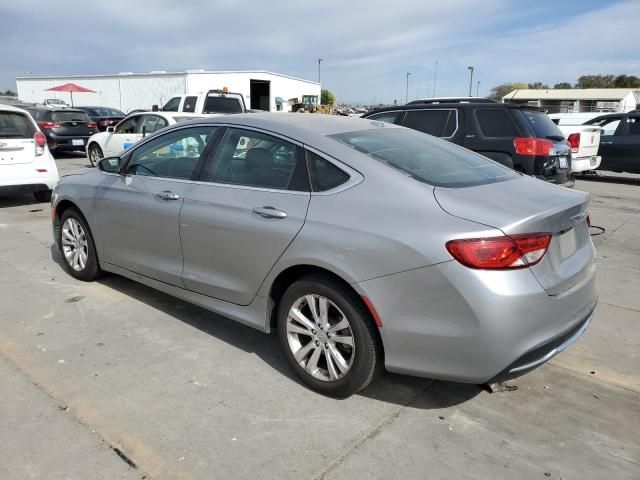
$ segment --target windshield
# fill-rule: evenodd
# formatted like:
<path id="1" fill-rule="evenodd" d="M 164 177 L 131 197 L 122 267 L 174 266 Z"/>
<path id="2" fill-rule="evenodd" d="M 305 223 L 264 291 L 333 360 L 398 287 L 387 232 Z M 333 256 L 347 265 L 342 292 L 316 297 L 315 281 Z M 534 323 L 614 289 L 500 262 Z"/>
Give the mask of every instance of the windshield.
<path id="1" fill-rule="evenodd" d="M 23 114 L 15 112 L 0 112 L 0 138 L 33 138 L 36 130 L 32 122 Z"/>
<path id="2" fill-rule="evenodd" d="M 52 112 L 50 115 L 50 120 L 57 122 L 88 122 L 90 121 L 86 113 L 78 111 L 61 111 L 59 112 Z"/>
<path id="3" fill-rule="evenodd" d="M 222 96 L 208 96 L 205 103 L 203 113 L 207 114 L 210 113 L 243 113 L 242 106 L 238 98 Z"/>
<path id="4" fill-rule="evenodd" d="M 482 156 L 448 142 L 417 131 L 403 128 L 380 128 L 375 129 L 342 133 L 330 136 L 332 138 L 391 167 L 404 172 L 419 181 L 435 186 L 455 188 L 475 186 L 503 181 L 518 177 L 514 171 Z"/>
<path id="5" fill-rule="evenodd" d="M 559 130 L 557 126 L 545 113 L 533 110 L 522 109 L 521 112 L 526 120 L 530 124 L 538 138 L 546 138 L 560 140 L 564 139 L 564 134 Z"/>

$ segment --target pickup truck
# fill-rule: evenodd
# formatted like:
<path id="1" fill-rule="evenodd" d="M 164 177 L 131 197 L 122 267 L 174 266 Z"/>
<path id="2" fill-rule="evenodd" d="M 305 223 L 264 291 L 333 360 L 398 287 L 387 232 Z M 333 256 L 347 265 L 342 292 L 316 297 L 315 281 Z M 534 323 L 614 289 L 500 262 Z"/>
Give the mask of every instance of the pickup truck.
<path id="1" fill-rule="evenodd" d="M 160 109 L 157 105 L 153 105 L 152 110 L 157 111 L 194 113 L 203 114 L 227 114 L 246 113 L 247 111 L 243 95 L 239 93 L 230 93 L 226 89 L 220 90 L 211 90 L 194 94 L 185 94 L 173 97 Z"/>
<path id="2" fill-rule="evenodd" d="M 549 116 L 558 127 L 571 147 L 572 152 L 571 169 L 571 173 L 582 173 L 596 170 L 601 165 L 601 158 L 598 154 L 601 132 L 602 129 L 596 126 L 584 125 L 568 125 L 564 123 L 561 114 L 550 114 Z"/>

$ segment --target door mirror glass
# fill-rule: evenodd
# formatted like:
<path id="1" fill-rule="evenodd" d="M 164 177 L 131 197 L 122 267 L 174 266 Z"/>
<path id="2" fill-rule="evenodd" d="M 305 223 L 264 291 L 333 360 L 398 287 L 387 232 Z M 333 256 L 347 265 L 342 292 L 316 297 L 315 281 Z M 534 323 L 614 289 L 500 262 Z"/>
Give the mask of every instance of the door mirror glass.
<path id="1" fill-rule="evenodd" d="M 106 132 L 109 133 L 113 133 L 115 132 L 115 128 L 114 126 L 110 126 L 106 128 Z"/>
<path id="2" fill-rule="evenodd" d="M 117 173 L 119 172 L 121 160 L 120 157 L 108 157 L 100 160 L 97 165 L 98 169 L 105 172 L 110 173 Z"/>

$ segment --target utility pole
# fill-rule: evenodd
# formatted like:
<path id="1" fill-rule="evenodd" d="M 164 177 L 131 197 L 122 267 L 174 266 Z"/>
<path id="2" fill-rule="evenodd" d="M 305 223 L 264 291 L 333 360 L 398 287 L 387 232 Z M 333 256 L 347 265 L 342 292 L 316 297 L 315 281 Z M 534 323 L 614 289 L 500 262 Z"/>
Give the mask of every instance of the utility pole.
<path id="1" fill-rule="evenodd" d="M 435 63 L 434 80 L 433 89 L 433 93 L 432 97 L 435 97 L 436 93 L 437 74 L 438 72 L 438 61 L 436 58 Z"/>
<path id="2" fill-rule="evenodd" d="M 323 60 L 324 59 L 320 58 L 318 60 L 318 82 L 320 85 L 321 81 L 321 63 Z"/>
<path id="3" fill-rule="evenodd" d="M 409 83 L 409 78 L 410 74 L 408 71 L 406 74 L 406 96 L 405 94 L 406 99 L 405 103 L 408 103 L 408 99 Z"/>
<path id="4" fill-rule="evenodd" d="M 470 71 L 470 75 L 469 92 L 469 97 L 472 97 L 472 92 L 473 78 L 474 66 L 468 66 L 468 70 Z"/>
<path id="5" fill-rule="evenodd" d="M 479 97 L 479 87 L 481 82 L 479 79 L 477 82 L 476 97 Z"/>

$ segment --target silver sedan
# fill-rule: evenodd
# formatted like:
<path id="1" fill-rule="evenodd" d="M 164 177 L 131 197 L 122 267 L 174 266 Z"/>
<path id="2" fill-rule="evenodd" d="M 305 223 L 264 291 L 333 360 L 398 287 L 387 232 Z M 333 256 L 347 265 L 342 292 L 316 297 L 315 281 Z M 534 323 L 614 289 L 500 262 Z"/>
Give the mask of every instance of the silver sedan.
<path id="1" fill-rule="evenodd" d="M 89 282 L 106 272 L 119 274 L 268 333 L 276 330 L 289 363 L 305 384 L 325 394 L 343 398 L 365 387 L 380 370 L 480 384 L 517 375 L 536 367 L 575 341 L 587 326 L 596 304 L 594 249 L 588 231 L 588 195 L 526 177 L 470 151 L 422 133 L 376 121 L 323 115 L 279 114 L 251 114 L 196 120 L 162 129 L 116 157 L 103 158 L 96 169 L 84 169 L 61 178 L 52 199 L 54 237 L 70 275 Z"/>

